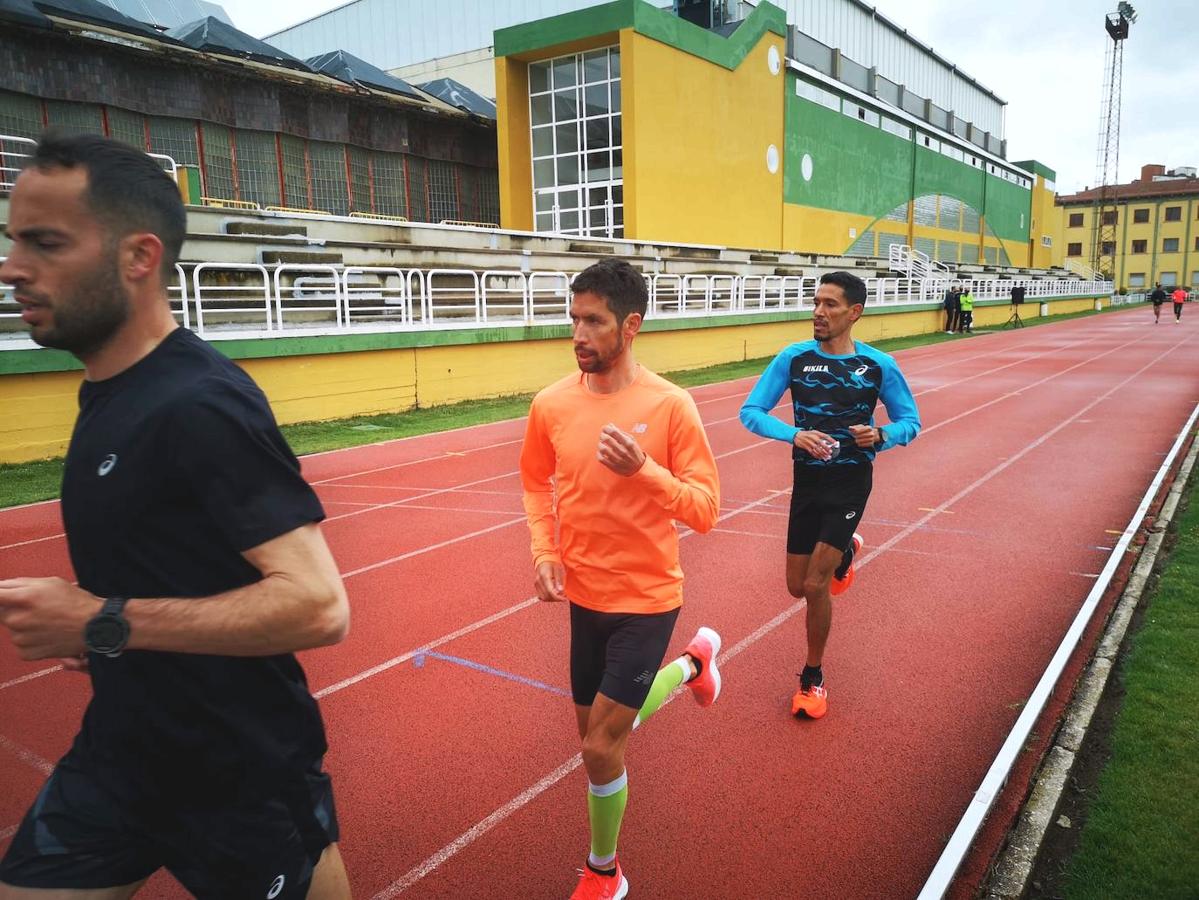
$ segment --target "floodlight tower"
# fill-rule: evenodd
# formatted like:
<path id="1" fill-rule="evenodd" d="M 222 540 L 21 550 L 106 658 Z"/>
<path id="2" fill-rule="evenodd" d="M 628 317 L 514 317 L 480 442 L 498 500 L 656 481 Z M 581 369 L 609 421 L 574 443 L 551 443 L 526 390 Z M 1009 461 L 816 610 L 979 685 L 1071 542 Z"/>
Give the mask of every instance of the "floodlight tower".
<path id="1" fill-rule="evenodd" d="M 1104 278 L 1114 280 L 1117 227 L 1116 222 L 1117 214 L 1113 188 L 1118 181 L 1118 166 L 1120 135 L 1123 45 L 1137 16 L 1135 9 L 1125 0 L 1120 1 L 1116 12 L 1107 14 L 1105 18 L 1105 28 L 1110 40 L 1106 49 L 1104 82 L 1101 106 L 1098 145 L 1096 182 L 1097 192 L 1093 208 L 1092 245 L 1092 268 Z"/>

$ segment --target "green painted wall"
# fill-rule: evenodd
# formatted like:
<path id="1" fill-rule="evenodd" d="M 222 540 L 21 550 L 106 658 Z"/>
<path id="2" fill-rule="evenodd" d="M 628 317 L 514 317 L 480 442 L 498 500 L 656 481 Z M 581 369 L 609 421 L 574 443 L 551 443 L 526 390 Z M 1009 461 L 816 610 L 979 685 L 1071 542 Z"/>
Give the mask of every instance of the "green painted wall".
<path id="1" fill-rule="evenodd" d="M 987 175 L 987 203 L 985 213 L 988 226 L 999 237 L 1006 240 L 1027 242 L 1029 238 L 1031 192 L 1007 181 Z"/>
<path id="2" fill-rule="evenodd" d="M 784 202 L 826 209 L 880 217 L 911 198 L 911 162 L 914 146 L 911 142 L 795 95 L 794 75 L 788 73 L 784 173 Z M 800 170 L 804 154 L 812 157 L 812 180 L 805 181 Z"/>
<path id="3" fill-rule="evenodd" d="M 939 152 L 916 146 L 915 187 L 914 196 L 937 194 L 952 196 L 968 204 L 977 210 L 984 211 L 983 181 L 986 176 L 984 171 L 950 158 Z"/>
<path id="4" fill-rule="evenodd" d="M 916 197 L 937 194 L 955 197 L 985 216 L 986 231 L 1008 241 L 1029 241 L 1031 192 L 968 164 L 953 159 L 796 95 L 794 73 L 788 73 L 784 173 L 784 203 L 878 218 Z M 812 179 L 806 182 L 802 176 L 802 161 L 805 154 L 812 158 Z"/>

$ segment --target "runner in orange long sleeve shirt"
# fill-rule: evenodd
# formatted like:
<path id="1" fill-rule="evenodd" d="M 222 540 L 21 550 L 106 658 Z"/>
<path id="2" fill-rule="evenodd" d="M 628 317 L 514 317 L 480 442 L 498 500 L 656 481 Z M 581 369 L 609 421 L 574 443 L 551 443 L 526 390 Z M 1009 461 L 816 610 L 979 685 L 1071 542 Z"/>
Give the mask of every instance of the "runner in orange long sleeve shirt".
<path id="1" fill-rule="evenodd" d="M 701 706 L 711 705 L 721 690 L 716 660 L 721 639 L 713 629 L 701 627 L 682 655 L 654 674 L 664 657 L 683 598 L 675 520 L 703 533 L 715 525 L 719 508 L 719 486 L 715 461 L 691 395 L 638 365 L 631 350 L 648 305 L 644 278 L 624 261 L 606 260 L 589 267 L 574 280 L 570 313 L 578 372 L 540 391 L 532 404 L 519 466 L 532 539 L 536 592 L 543 602 L 569 601 L 571 624 L 571 686 L 587 772 L 592 851 L 571 900 L 618 900 L 629 892 L 615 854 L 628 788 L 623 756 L 630 732 L 651 715 L 680 683 L 686 682 Z"/>

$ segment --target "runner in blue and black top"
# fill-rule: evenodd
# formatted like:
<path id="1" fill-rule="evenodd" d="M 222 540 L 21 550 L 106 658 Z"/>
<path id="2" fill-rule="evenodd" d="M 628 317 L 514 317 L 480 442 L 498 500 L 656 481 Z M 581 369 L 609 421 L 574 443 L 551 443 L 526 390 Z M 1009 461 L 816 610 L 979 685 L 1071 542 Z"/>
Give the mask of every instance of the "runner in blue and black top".
<path id="1" fill-rule="evenodd" d="M 794 462 L 794 479 L 788 533 L 786 579 L 791 595 L 807 599 L 807 656 L 799 690 L 793 698 L 792 713 L 818 719 L 828 710 L 821 663 L 831 624 L 831 595 L 843 592 L 853 581 L 853 555 L 863 543 L 856 531 L 871 490 L 873 461 L 878 452 L 913 441 L 920 429 L 919 414 L 909 387 L 892 357 L 852 338 L 851 329 L 863 312 L 867 292 L 863 281 L 850 273 L 838 272 L 822 276 L 814 301 L 813 340 L 791 345 L 772 360 L 743 405 L 739 418 L 753 433 L 791 443 Z M 789 425 L 770 414 L 783 394 L 790 390 L 795 425 Z M 881 427 L 874 425 L 874 409 L 881 398 L 891 422 Z"/>

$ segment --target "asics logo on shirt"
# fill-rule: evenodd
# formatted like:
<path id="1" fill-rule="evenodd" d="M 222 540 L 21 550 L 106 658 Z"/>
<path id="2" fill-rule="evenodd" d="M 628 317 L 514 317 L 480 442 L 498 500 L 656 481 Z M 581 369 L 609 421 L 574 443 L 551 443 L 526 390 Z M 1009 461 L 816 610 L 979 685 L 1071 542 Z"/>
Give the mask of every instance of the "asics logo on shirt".
<path id="1" fill-rule="evenodd" d="M 106 476 L 114 469 L 118 459 L 117 454 L 111 453 L 107 455 L 98 468 L 97 473 L 100 477 Z"/>
<path id="2" fill-rule="evenodd" d="M 267 900 L 273 900 L 281 894 L 285 883 L 285 876 L 281 874 L 276 877 L 272 883 L 266 895 Z"/>
<path id="3" fill-rule="evenodd" d="M 868 370 L 869 367 L 867 365 L 863 365 L 855 370 L 853 374 L 856 376 L 860 376 L 865 374 Z"/>

